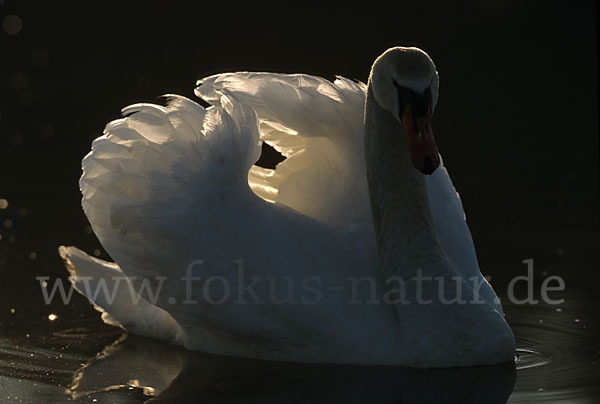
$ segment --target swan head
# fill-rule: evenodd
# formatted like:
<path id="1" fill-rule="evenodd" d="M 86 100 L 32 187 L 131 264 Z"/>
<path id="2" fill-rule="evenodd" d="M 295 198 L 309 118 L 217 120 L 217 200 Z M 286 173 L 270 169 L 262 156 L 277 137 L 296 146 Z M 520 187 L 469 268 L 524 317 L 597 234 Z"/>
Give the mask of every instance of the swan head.
<path id="1" fill-rule="evenodd" d="M 369 79 L 374 96 L 378 103 L 401 123 L 404 133 L 407 138 L 413 165 L 426 175 L 432 174 L 441 162 L 431 127 L 431 119 L 438 97 L 438 75 L 434 64 L 430 57 L 421 49 L 413 47 L 395 47 L 389 49 L 376 59 L 373 65 Z"/>

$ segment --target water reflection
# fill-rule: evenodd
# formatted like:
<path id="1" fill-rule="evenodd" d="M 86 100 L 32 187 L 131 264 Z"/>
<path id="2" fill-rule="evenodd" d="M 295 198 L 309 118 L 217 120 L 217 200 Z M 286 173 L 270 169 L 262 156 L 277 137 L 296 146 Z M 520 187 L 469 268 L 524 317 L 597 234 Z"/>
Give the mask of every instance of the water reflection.
<path id="1" fill-rule="evenodd" d="M 245 359 L 231 358 L 186 351 L 178 347 L 135 336 L 123 336 L 84 366 L 76 374 L 68 393 L 75 399 L 93 394 L 134 387 L 143 389 L 146 394 L 152 396 L 148 403 L 225 402 L 229 403 L 334 402 L 356 402 L 467 403 L 506 403 L 513 389 L 516 373 L 514 364 L 457 369 L 420 370 L 395 367 L 373 366 L 315 365 L 270 362 Z"/>
<path id="2" fill-rule="evenodd" d="M 97 316 L 85 311 L 46 311 L 39 322 L 27 323 L 21 320 L 32 318 L 22 310 L 6 308 L 0 315 L 3 334 L 0 338 L 0 402 L 107 403 L 265 402 L 270 403 L 311 401 L 333 403 L 341 402 L 484 403 L 596 403 L 600 397 L 597 329 L 592 321 L 600 308 L 597 299 L 575 292 L 559 307 L 543 305 L 505 306 L 505 310 L 516 336 L 519 358 L 518 363 L 498 366 L 442 370 L 418 370 L 393 367 L 373 367 L 279 363 L 223 357 L 187 351 L 179 347 L 140 337 L 122 335 L 122 330 L 103 324 Z M 53 322 L 47 317 L 52 313 L 59 313 Z"/>
<path id="3" fill-rule="evenodd" d="M 170 386 L 173 381 L 184 369 L 186 352 L 182 349 L 162 342 L 123 334 L 117 341 L 107 347 L 76 372 L 70 387 L 67 391 L 74 399 L 100 392 L 107 392 L 129 387 L 140 388 L 147 396 L 157 396 Z"/>

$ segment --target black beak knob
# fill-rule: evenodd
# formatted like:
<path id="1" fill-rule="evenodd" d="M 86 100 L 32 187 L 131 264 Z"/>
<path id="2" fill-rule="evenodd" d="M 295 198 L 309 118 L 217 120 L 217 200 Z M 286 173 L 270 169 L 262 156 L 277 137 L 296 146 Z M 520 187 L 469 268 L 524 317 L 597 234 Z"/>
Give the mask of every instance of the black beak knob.
<path id="1" fill-rule="evenodd" d="M 426 175 L 430 175 L 434 172 L 436 167 L 434 165 L 430 157 L 425 155 L 424 160 L 423 167 L 420 171 Z"/>

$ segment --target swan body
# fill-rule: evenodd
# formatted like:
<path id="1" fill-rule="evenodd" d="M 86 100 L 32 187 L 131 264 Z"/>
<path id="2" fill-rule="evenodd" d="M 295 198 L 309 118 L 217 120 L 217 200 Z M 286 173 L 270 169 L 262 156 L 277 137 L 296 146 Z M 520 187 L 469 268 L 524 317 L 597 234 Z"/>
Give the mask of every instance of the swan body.
<path id="1" fill-rule="evenodd" d="M 420 49 L 399 47 L 388 50 L 375 63 L 367 86 L 339 77 L 333 82 L 313 76 L 242 72 L 214 75 L 199 81 L 196 94 L 212 105 L 208 109 L 182 96 L 169 95 L 167 105 L 137 104 L 123 109 L 124 118 L 109 123 L 84 160 L 80 185 L 83 195 L 83 207 L 95 233 L 115 263 L 98 260 L 73 247 L 60 247 L 75 288 L 92 301 L 105 321 L 141 335 L 173 341 L 193 350 L 235 356 L 286 361 L 444 367 L 499 363 L 514 359 L 514 339 L 492 288 L 481 275 L 461 202 L 433 144 L 428 149 L 415 142 L 430 139 L 424 116 L 430 116 L 437 101 L 438 77 L 432 60 Z M 264 140 L 287 158 L 273 170 L 255 166 Z M 418 101 L 406 103 L 402 94 L 419 94 L 430 90 L 429 115 L 407 114 Z M 468 300 L 478 299 L 479 304 L 445 304 L 434 297 L 442 289 L 445 297 L 458 294 Z M 409 303 L 392 299 L 391 278 L 406 280 L 403 296 Z M 419 133 L 408 143 L 403 133 L 410 116 L 418 120 Z M 415 169 L 425 152 L 424 171 L 439 163 L 440 167 L 428 177 Z M 432 278 L 416 291 L 409 279 L 420 275 Z M 105 286 L 114 296 L 93 292 Z M 420 304 L 415 300 L 431 298 L 432 304 Z M 147 290 L 136 298 L 130 291 Z M 408 105 L 400 117 L 402 103 Z"/>

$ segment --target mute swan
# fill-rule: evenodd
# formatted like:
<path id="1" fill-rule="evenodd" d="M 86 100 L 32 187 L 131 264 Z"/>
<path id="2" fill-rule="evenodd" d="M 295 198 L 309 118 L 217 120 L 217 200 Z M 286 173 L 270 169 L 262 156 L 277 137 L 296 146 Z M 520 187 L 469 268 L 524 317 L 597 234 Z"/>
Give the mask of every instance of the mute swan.
<path id="1" fill-rule="evenodd" d="M 421 49 L 398 47 L 387 50 L 374 62 L 367 86 L 339 77 L 333 83 L 314 76 L 240 72 L 214 75 L 199 81 L 196 94 L 213 105 L 206 109 L 184 97 L 169 94 L 167 107 L 140 103 L 123 109 L 124 118 L 109 123 L 82 163 L 82 205 L 96 235 L 116 263 L 98 260 L 73 247 L 59 248 L 76 289 L 88 297 L 103 314 L 102 319 L 138 334 L 169 340 L 194 350 L 234 356 L 286 361 L 443 367 L 491 364 L 514 360 L 514 338 L 492 288 L 481 275 L 459 197 L 439 157 L 429 123 L 438 99 L 438 75 L 433 61 Z M 272 170 L 255 166 L 264 140 L 288 158 Z M 131 292 L 145 290 L 141 296 Z"/>

